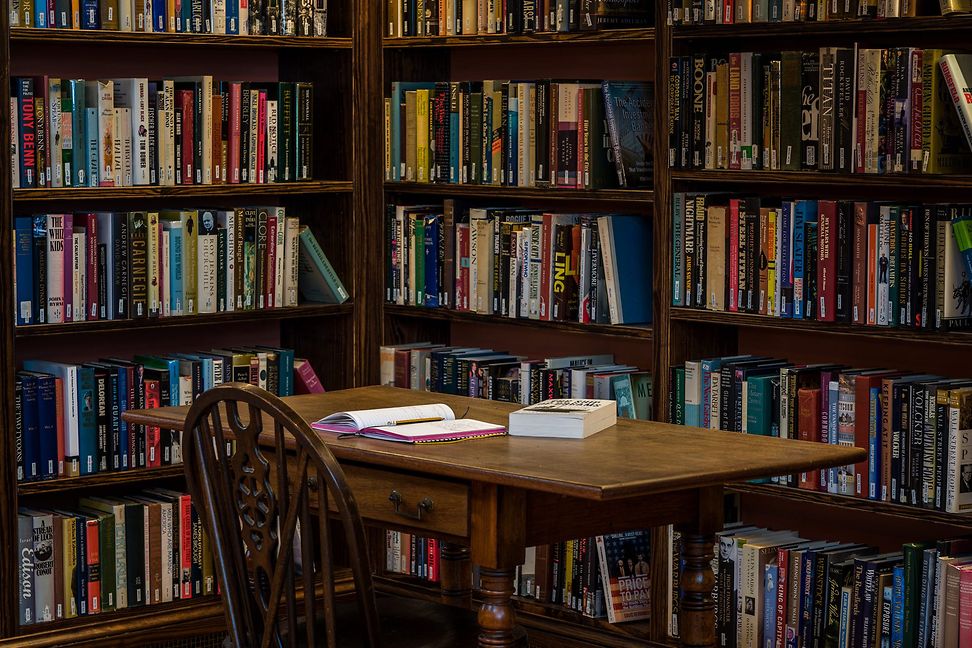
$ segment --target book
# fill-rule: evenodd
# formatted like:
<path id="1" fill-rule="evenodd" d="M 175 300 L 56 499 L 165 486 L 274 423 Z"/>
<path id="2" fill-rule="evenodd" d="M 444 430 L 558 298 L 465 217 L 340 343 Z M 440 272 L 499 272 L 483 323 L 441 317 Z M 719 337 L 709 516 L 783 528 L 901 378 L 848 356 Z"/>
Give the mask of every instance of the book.
<path id="1" fill-rule="evenodd" d="M 618 185 L 623 188 L 650 188 L 653 182 L 653 85 L 648 83 L 618 82 L 604 81 L 602 87 L 608 128 L 618 179 Z"/>
<path id="2" fill-rule="evenodd" d="M 503 435 L 507 432 L 503 426 L 465 418 L 457 419 L 451 408 L 443 404 L 432 404 L 340 412 L 325 417 L 311 424 L 313 430 L 346 434 L 375 439 L 408 443 L 444 442 Z"/>
<path id="3" fill-rule="evenodd" d="M 617 406 L 615 402 L 595 399 L 550 399 L 510 413 L 508 433 L 512 436 L 532 436 L 550 438 L 585 438 L 616 424 L 617 420 Z"/>
<path id="4" fill-rule="evenodd" d="M 649 566 L 650 556 L 650 534 L 646 531 L 633 531 L 622 533 L 596 536 L 598 562 L 601 578 L 604 583 L 605 605 L 609 622 L 614 623 L 650 619 L 651 579 Z"/>

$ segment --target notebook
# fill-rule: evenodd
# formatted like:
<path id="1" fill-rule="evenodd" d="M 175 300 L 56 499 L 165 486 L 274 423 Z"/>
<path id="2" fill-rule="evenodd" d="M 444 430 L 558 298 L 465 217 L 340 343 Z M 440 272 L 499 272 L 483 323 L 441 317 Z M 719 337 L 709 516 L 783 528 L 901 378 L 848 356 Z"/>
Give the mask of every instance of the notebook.
<path id="1" fill-rule="evenodd" d="M 507 434 L 504 426 L 465 418 L 457 419 L 451 408 L 444 404 L 421 405 L 338 412 L 313 423 L 311 427 L 318 431 L 353 435 L 376 439 L 408 443 L 445 442 L 502 435 Z"/>

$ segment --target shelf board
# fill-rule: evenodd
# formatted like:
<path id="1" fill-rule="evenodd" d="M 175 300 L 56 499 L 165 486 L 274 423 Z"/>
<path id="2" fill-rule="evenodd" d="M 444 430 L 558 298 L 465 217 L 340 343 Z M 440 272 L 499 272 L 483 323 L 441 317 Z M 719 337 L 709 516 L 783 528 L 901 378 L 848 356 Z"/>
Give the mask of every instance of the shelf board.
<path id="1" fill-rule="evenodd" d="M 509 318 L 496 315 L 489 315 L 443 308 L 429 308 L 391 304 L 384 304 L 385 313 L 392 316 L 455 322 L 467 322 L 481 324 L 510 325 L 532 328 L 540 330 L 548 330 L 595 335 L 635 338 L 649 340 L 652 334 L 650 325 L 622 325 L 584 324 L 572 322 L 542 321 L 518 318 Z"/>
<path id="2" fill-rule="evenodd" d="M 591 645 L 606 646 L 619 646 L 645 648 L 675 648 L 676 644 L 651 641 L 648 637 L 650 631 L 648 622 L 609 623 L 606 618 L 590 618 L 556 604 L 542 603 L 530 598 L 514 596 L 513 602 L 517 617 L 517 624 L 524 626 L 528 632 L 535 631 L 563 636 L 569 635 L 578 640 L 591 640 Z M 403 597 L 412 597 L 431 602 L 442 603 L 444 599 L 438 586 L 411 576 L 389 573 L 374 576 L 375 587 L 380 591 Z M 473 591 L 470 603 L 477 607 L 481 602 L 478 591 Z"/>
<path id="3" fill-rule="evenodd" d="M 466 198 L 499 198 L 562 201 L 592 200 L 625 203 L 636 205 L 648 205 L 652 203 L 654 194 L 651 189 L 605 189 L 583 190 L 560 188 L 513 187 L 486 185 L 472 185 L 402 182 L 384 182 L 385 190 L 390 193 L 409 194 L 421 194 L 447 197 L 452 196 Z"/>
<path id="4" fill-rule="evenodd" d="M 972 528 L 972 514 L 957 514 L 887 502 L 876 501 L 860 498 L 812 491 L 771 484 L 734 483 L 726 486 L 727 490 L 738 493 L 784 498 L 789 501 L 839 507 L 846 510 L 851 509 L 864 513 L 870 513 L 910 519 L 920 522 L 933 523 Z"/>
<path id="5" fill-rule="evenodd" d="M 183 465 L 174 465 L 157 468 L 141 469 L 102 473 L 77 477 L 19 483 L 17 488 L 19 497 L 54 493 L 71 492 L 86 489 L 112 486 L 150 483 L 162 479 L 169 479 L 183 476 Z"/>
<path id="6" fill-rule="evenodd" d="M 743 185 L 778 184 L 782 185 L 826 188 L 832 187 L 888 190 L 897 186 L 906 190 L 925 189 L 972 189 L 972 175 L 872 174 L 843 174 L 809 171 L 740 171 L 718 170 L 671 170 L 671 179 L 676 182 L 715 183 Z"/>
<path id="7" fill-rule="evenodd" d="M 457 36 L 407 37 L 395 38 L 387 37 L 382 40 L 384 49 L 482 47 L 500 45 L 524 45 L 578 43 L 606 44 L 631 43 L 651 43 L 655 37 L 655 28 L 633 28 L 610 30 L 570 32 L 539 32 L 521 35 L 501 34 L 493 34 Z"/>
<path id="8" fill-rule="evenodd" d="M 243 311 L 236 311 L 184 316 L 138 319 L 102 320 L 56 324 L 34 325 L 15 327 L 15 336 L 19 338 L 42 337 L 83 333 L 153 329 L 248 322 L 281 320 L 314 317 L 347 315 L 353 311 L 353 304 L 348 302 L 340 305 L 328 304 L 307 304 L 291 307 Z"/>
<path id="9" fill-rule="evenodd" d="M 10 33 L 11 43 L 57 43 L 89 45 L 135 45 L 140 46 L 162 44 L 173 46 L 224 48 L 314 49 L 350 49 L 352 45 L 352 38 L 336 37 L 315 38 L 284 36 L 247 36 L 214 34 L 130 32 L 102 30 L 11 28 Z"/>
<path id="10" fill-rule="evenodd" d="M 870 36 L 878 34 L 900 34 L 912 37 L 919 32 L 928 37 L 928 32 L 934 34 L 947 33 L 951 36 L 957 35 L 959 31 L 972 29 L 972 16 L 963 15 L 950 17 L 936 16 L 895 18 L 875 20 L 848 20 L 808 22 L 745 23 L 726 25 L 675 26 L 672 30 L 672 40 L 687 40 L 749 38 L 765 38 L 850 35 Z"/>
<path id="11" fill-rule="evenodd" d="M 784 330 L 790 332 L 797 331 L 836 335 L 864 337 L 871 339 L 878 338 L 883 340 L 965 346 L 972 344 L 972 331 L 944 331 L 855 325 L 846 323 L 822 322 L 812 320 L 788 319 L 769 316 L 678 307 L 672 307 L 670 316 L 673 321 L 696 322 L 728 326 Z"/>
<path id="12" fill-rule="evenodd" d="M 353 190 L 351 181 L 310 181 L 304 182 L 257 184 L 236 184 L 157 186 L 111 187 L 69 188 L 13 189 L 14 202 L 63 201 L 96 200 L 100 201 L 154 198 L 183 198 L 196 197 L 210 199 L 218 198 L 259 197 L 336 193 L 348 193 Z"/>

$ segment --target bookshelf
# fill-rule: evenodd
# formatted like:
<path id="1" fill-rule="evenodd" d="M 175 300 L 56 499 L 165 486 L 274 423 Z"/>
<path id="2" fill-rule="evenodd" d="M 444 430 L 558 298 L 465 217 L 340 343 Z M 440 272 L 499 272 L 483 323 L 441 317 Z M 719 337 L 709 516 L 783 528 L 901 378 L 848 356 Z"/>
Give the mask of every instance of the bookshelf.
<path id="1" fill-rule="evenodd" d="M 155 486 L 184 488 L 181 464 L 27 483 L 16 483 L 13 393 L 15 373 L 24 359 L 37 357 L 74 362 L 102 357 L 206 349 L 226 345 L 272 344 L 295 349 L 296 356 L 308 358 L 326 388 L 335 389 L 368 382 L 369 353 L 354 343 L 368 315 L 370 279 L 358 261 L 371 255 L 366 218 L 369 190 L 380 193 L 379 172 L 370 173 L 361 160 L 367 122 L 351 115 L 381 112 L 366 103 L 367 61 L 375 58 L 378 38 L 367 35 L 372 25 L 369 4 L 338 0 L 328 3 L 328 37 L 250 36 L 11 28 L 6 10 L 0 16 L 0 98 L 4 107 L 0 139 L 10 141 L 10 77 L 46 75 L 77 78 L 164 77 L 209 74 L 221 79 L 313 81 L 314 175 L 310 181 L 278 183 L 37 189 L 12 189 L 9 155 L 0 160 L 0 219 L 8 234 L 15 216 L 66 211 L 124 211 L 190 207 L 228 208 L 257 205 L 282 206 L 311 228 L 352 297 L 341 306 L 300 301 L 297 306 L 134 320 L 106 320 L 15 326 L 13 285 L 7 280 L 0 289 L 0 394 L 0 558 L 5 566 L 0 591 L 0 645 L 147 645 L 165 641 L 167 646 L 220 632 L 224 623 L 219 597 L 195 599 L 18 627 L 17 554 L 17 507 L 48 507 L 89 494 L 112 495 Z M 13 249 L 9 234 L 0 243 L 0 272 L 9 277 L 13 267 Z"/>
<path id="2" fill-rule="evenodd" d="M 972 182 L 968 175 L 851 175 L 810 171 L 752 171 L 665 169 L 655 188 L 657 211 L 669 214 L 656 225 L 657 241 L 666 241 L 666 264 L 656 276 L 669 278 L 668 282 L 656 282 L 656 359 L 655 368 L 656 390 L 669 394 L 670 368 L 689 360 L 745 353 L 763 354 L 802 363 L 837 362 L 851 366 L 887 367 L 959 378 L 969 373 L 954 357 L 965 353 L 972 338 L 967 331 L 919 330 L 793 319 L 672 306 L 672 236 L 671 197 L 674 192 L 716 191 L 748 196 L 937 202 L 967 202 Z M 776 485 L 777 484 L 734 484 L 727 489 L 745 522 L 779 529 L 793 528 L 808 538 L 828 538 L 869 543 L 888 551 L 900 549 L 902 543 L 963 535 L 972 530 L 972 516 Z M 671 53 L 805 50 L 858 43 L 863 47 L 906 46 L 968 50 L 969 15 L 884 19 L 718 25 L 681 25 L 668 28 Z M 669 88 L 663 83 L 658 93 L 667 105 Z"/>

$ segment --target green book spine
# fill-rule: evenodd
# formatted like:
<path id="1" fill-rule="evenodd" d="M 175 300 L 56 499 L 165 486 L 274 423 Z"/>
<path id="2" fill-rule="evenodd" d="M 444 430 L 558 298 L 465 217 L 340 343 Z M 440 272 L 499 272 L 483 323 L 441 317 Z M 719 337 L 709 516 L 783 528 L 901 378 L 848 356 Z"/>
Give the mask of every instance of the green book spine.
<path id="1" fill-rule="evenodd" d="M 675 367 L 673 374 L 673 398 L 672 400 L 673 406 L 671 422 L 678 425 L 684 425 L 685 421 L 684 413 L 685 401 L 685 371 L 684 367 Z"/>
<path id="2" fill-rule="evenodd" d="M 919 607 L 919 596 L 921 584 L 921 568 L 923 556 L 923 552 L 926 547 L 923 543 L 908 543 L 903 546 L 904 562 L 904 601 L 903 646 L 915 646 L 917 637 L 917 614 Z"/>

